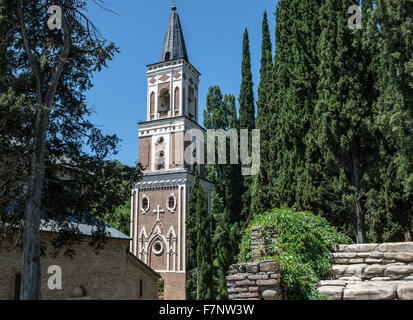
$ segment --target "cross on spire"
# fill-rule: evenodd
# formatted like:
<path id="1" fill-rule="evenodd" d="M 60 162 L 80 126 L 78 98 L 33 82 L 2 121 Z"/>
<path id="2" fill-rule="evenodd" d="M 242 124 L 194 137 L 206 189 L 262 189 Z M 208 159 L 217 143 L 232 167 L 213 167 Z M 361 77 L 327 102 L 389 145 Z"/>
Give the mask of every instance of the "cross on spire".
<path id="1" fill-rule="evenodd" d="M 157 220 L 156 220 L 157 222 L 160 221 L 160 214 L 165 212 L 164 211 L 163 208 L 161 211 L 160 206 L 161 205 L 158 205 L 156 210 L 153 210 L 153 213 L 156 214 L 157 214 Z"/>

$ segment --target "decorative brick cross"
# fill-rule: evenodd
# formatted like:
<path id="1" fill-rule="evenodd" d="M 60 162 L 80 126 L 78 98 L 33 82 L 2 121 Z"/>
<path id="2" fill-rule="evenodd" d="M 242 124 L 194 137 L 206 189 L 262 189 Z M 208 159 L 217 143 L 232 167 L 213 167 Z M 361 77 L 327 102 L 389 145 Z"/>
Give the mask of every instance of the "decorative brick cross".
<path id="1" fill-rule="evenodd" d="M 163 208 L 161 211 L 160 206 L 161 205 L 158 205 L 156 210 L 153 210 L 153 213 L 157 214 L 157 220 L 155 221 L 160 221 L 160 214 L 165 212 L 164 211 Z"/>

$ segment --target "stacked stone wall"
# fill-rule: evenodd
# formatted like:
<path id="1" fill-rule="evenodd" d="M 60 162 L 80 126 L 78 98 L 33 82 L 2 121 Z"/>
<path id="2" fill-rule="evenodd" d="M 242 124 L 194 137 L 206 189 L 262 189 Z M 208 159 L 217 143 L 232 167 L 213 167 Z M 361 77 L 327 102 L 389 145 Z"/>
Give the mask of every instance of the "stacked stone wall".
<path id="1" fill-rule="evenodd" d="M 401 243 L 365 244 L 340 245 L 332 254 L 333 258 L 333 265 L 325 279 L 317 284 L 320 294 L 332 300 L 413 300 L 413 242 L 405 242 Z"/>
<path id="2" fill-rule="evenodd" d="M 228 295 L 230 300 L 282 300 L 283 294 L 280 285 L 281 276 L 279 262 L 272 260 L 266 260 L 264 261 L 238 264 L 231 265 L 230 270 L 230 274 L 227 278 Z M 251 246 L 253 259 L 258 260 L 263 259 L 268 253 L 267 243 L 262 238 L 259 226 L 251 229 Z M 262 231 L 267 235 L 267 241 L 275 243 L 277 239 L 277 234 L 275 230 L 266 228 Z"/>
<path id="3" fill-rule="evenodd" d="M 231 265 L 230 274 L 227 278 L 227 282 L 229 298 L 231 300 L 259 300 L 263 299 L 268 300 L 282 300 L 282 292 L 280 288 L 280 282 L 281 278 L 279 262 L 272 260 L 266 261 Z"/>

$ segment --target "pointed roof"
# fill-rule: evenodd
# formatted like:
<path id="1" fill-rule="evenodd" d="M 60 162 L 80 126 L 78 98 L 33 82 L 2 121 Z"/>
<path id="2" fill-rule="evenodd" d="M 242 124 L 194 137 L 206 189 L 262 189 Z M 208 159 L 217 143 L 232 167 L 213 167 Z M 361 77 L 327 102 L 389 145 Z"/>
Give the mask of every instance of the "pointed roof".
<path id="1" fill-rule="evenodd" d="M 167 30 L 163 46 L 162 51 L 160 62 L 177 59 L 183 58 L 188 62 L 188 57 L 181 25 L 178 13 L 176 12 L 176 8 L 177 7 L 173 6 L 171 15 L 169 21 Z"/>

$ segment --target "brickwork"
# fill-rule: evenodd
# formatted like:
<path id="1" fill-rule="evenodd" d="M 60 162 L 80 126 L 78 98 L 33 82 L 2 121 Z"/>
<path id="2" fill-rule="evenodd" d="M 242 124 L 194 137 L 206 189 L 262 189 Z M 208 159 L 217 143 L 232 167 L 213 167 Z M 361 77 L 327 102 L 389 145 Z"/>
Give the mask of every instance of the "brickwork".
<path id="1" fill-rule="evenodd" d="M 162 278 L 165 280 L 164 293 L 164 299 L 167 300 L 186 300 L 185 287 L 186 277 L 186 273 L 182 272 L 178 273 L 161 273 Z"/>
<path id="2" fill-rule="evenodd" d="M 70 299 L 75 289 L 79 287 L 84 288 L 86 296 L 81 299 L 114 300 L 130 299 L 135 300 L 149 299 L 153 300 L 157 299 L 157 285 L 158 277 L 144 266 L 137 259 L 126 252 L 126 246 L 129 240 L 109 239 L 104 248 L 96 255 L 86 240 L 78 245 L 73 245 L 77 255 L 72 259 L 66 258 L 61 254 L 56 258 L 46 257 L 41 259 L 42 287 L 42 300 L 55 300 Z M 0 300 L 14 299 L 16 274 L 21 273 L 22 256 L 20 252 L 12 251 L 0 248 Z M 48 278 L 52 275 L 47 273 L 49 265 L 59 265 L 62 270 L 62 290 L 50 290 L 47 285 Z M 48 243 L 51 239 L 51 234 L 41 232 L 41 239 L 43 243 Z M 142 296 L 140 296 L 140 283 L 142 279 Z"/>

